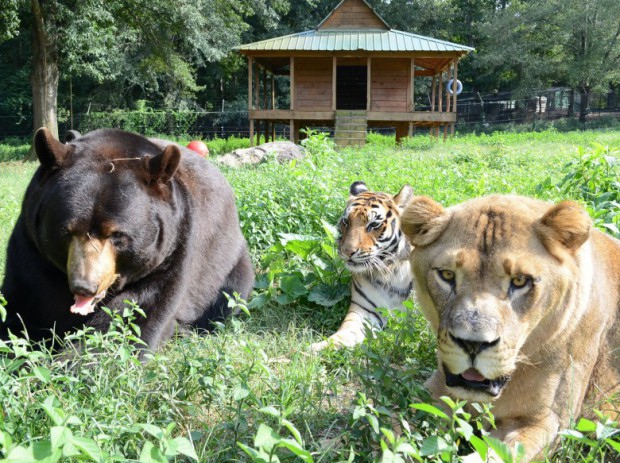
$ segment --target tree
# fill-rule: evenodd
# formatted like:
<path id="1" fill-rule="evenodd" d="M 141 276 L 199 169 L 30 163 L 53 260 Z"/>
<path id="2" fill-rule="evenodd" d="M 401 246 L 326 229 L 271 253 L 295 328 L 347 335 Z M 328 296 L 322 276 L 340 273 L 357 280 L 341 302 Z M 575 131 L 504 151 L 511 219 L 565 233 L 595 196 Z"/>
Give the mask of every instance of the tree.
<path id="1" fill-rule="evenodd" d="M 45 0 L 2 0 L 2 7 L 0 15 L 0 40 L 7 40 L 18 34 L 32 33 L 32 57 L 31 84 L 34 128 L 46 126 L 58 137 L 57 118 L 58 81 L 62 75 L 75 76 L 87 76 L 101 82 L 122 77 L 125 87 L 138 86 L 163 93 L 165 104 L 172 106 L 200 89 L 196 84 L 196 68 L 224 57 L 231 47 L 237 44 L 243 31 L 247 28 L 244 19 L 255 14 L 277 19 L 279 12 L 287 8 L 288 0 L 178 0 L 174 2 L 163 0 Z"/>
<path id="2" fill-rule="evenodd" d="M 486 24 L 485 54 L 481 56 L 482 65 L 498 78 L 498 85 L 531 90 L 542 88 L 549 85 L 567 85 L 581 93 L 580 121 L 585 122 L 589 105 L 590 91 L 606 89 L 609 85 L 620 81 L 620 3 L 616 0 L 531 0 L 510 2 L 503 10 L 495 12 Z"/>

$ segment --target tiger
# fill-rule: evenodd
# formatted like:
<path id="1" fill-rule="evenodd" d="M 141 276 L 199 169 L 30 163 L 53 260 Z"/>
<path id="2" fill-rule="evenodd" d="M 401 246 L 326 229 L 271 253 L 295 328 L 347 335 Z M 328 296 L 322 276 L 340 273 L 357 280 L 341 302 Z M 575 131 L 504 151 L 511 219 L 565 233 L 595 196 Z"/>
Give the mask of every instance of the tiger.
<path id="1" fill-rule="evenodd" d="M 387 320 L 378 312 L 377 308 L 385 308 L 391 310 L 403 308 L 403 303 L 410 295 L 413 286 L 410 266 L 408 258 L 412 248 L 406 237 L 400 230 L 400 216 L 405 207 L 413 196 L 413 188 L 405 184 L 395 196 L 386 193 L 369 191 L 364 182 L 356 181 L 350 187 L 350 195 L 338 224 L 340 235 L 338 242 L 338 254 L 352 275 L 350 307 L 339 329 L 325 340 L 312 344 L 312 351 L 318 351 L 330 345 L 337 348 L 346 346 L 350 347 L 360 343 L 365 339 L 365 326 L 368 322 L 373 329 L 384 329 Z"/>

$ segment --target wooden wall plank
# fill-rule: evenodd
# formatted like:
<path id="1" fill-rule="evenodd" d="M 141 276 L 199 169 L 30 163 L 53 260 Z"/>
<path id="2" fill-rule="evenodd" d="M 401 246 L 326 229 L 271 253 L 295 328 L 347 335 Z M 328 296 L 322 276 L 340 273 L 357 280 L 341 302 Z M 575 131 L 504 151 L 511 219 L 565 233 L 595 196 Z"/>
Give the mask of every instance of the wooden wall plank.
<path id="1" fill-rule="evenodd" d="M 388 29 L 384 22 L 376 15 L 376 13 L 361 0 L 348 0 L 344 2 L 335 10 L 331 14 L 320 27 L 320 29 L 356 28 Z"/>

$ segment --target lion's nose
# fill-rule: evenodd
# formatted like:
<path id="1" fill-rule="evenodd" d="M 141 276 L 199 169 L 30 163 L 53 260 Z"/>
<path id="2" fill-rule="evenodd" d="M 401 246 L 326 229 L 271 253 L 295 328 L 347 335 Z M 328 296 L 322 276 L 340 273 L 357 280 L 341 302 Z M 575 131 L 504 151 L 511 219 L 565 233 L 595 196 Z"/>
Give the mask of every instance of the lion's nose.
<path id="1" fill-rule="evenodd" d="M 457 337 L 450 333 L 451 339 L 468 354 L 473 361 L 478 354 L 484 350 L 492 347 L 498 344 L 500 339 L 499 337 L 491 342 L 472 340 L 464 339 Z"/>

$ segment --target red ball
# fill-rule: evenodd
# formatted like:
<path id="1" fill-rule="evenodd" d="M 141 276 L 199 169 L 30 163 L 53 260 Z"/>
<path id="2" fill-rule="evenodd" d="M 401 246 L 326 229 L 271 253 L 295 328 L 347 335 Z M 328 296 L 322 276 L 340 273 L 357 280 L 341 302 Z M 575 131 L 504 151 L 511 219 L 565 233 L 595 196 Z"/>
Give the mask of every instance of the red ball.
<path id="1" fill-rule="evenodd" d="M 204 157 L 206 157 L 209 155 L 209 151 L 207 146 L 204 142 L 197 140 L 192 140 L 187 146 L 187 148 L 194 151 L 200 155 Z"/>

